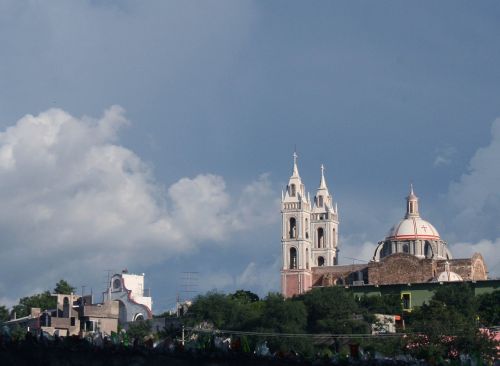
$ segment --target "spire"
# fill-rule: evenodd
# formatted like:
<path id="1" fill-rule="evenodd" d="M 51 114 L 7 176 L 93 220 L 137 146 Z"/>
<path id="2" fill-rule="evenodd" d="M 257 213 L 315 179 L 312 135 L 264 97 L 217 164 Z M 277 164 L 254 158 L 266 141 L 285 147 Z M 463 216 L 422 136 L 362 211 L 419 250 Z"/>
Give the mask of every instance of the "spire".
<path id="1" fill-rule="evenodd" d="M 328 188 L 326 182 L 326 178 L 325 180 L 324 173 L 325 169 L 323 164 L 321 164 L 320 170 L 321 168 L 321 173 L 320 184 L 318 188 L 318 191 L 317 195 L 321 195 L 320 194 L 326 197 L 329 196 Z"/>
<path id="2" fill-rule="evenodd" d="M 415 194 L 414 195 L 413 185 L 414 184 L 410 183 L 410 188 L 409 199 L 410 197 L 413 198 L 417 198 Z"/>
<path id="3" fill-rule="evenodd" d="M 410 183 L 410 190 L 409 194 L 407 198 L 407 209 L 406 218 L 413 217 L 419 217 L 418 202 L 418 198 L 415 194 L 413 189 L 413 185 L 414 184 Z"/>
<path id="4" fill-rule="evenodd" d="M 327 189 L 326 184 L 324 176 L 324 171 L 325 169 L 323 164 L 321 164 L 321 177 L 319 189 Z"/>
<path id="5" fill-rule="evenodd" d="M 293 172 L 289 180 L 284 199 L 286 200 L 289 198 L 295 201 L 303 201 L 305 193 L 305 188 L 301 180 L 298 169 L 297 163 L 297 159 L 298 155 L 294 150 L 293 157 Z"/>
<path id="6" fill-rule="evenodd" d="M 298 155 L 297 155 L 296 151 L 294 151 L 293 156 L 294 163 L 293 168 L 293 172 L 292 177 L 300 177 L 299 174 L 297 164 L 297 159 Z"/>

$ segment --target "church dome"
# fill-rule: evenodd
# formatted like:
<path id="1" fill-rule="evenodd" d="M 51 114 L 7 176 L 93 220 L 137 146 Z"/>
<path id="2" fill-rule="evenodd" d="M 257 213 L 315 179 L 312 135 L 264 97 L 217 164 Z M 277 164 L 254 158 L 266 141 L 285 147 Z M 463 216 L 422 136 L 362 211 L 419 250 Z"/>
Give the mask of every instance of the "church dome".
<path id="1" fill-rule="evenodd" d="M 463 279 L 461 276 L 454 272 L 450 271 L 444 271 L 439 274 L 435 281 L 438 282 L 450 282 L 463 281 Z"/>
<path id="2" fill-rule="evenodd" d="M 391 228 L 387 234 L 386 240 L 401 240 L 416 239 L 439 240 L 440 236 L 438 232 L 433 225 L 419 217 L 408 217 L 403 219 L 398 223 Z"/>
<path id="3" fill-rule="evenodd" d="M 434 226 L 427 221 L 422 219 L 419 214 L 418 207 L 418 199 L 413 190 L 413 186 L 410 184 L 410 192 L 407 198 L 407 212 L 404 218 L 390 229 L 386 237 L 386 240 L 406 240 L 415 239 L 438 240 L 440 239 L 439 233 L 434 227 Z"/>
<path id="4" fill-rule="evenodd" d="M 374 254 L 373 260 L 377 261 L 392 254 L 401 253 L 406 253 L 422 259 L 449 259 L 452 257 L 445 242 L 440 238 L 440 234 L 432 224 L 420 217 L 418 206 L 418 198 L 415 194 L 411 185 L 409 194 L 407 197 L 407 203 L 406 216 L 390 229 L 383 241 L 379 242 Z"/>

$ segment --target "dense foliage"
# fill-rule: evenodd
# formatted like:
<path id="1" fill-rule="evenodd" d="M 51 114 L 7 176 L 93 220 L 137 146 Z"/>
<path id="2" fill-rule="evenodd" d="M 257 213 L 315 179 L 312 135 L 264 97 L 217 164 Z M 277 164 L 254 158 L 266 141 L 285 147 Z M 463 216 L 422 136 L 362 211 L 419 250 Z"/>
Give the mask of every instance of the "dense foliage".
<path id="1" fill-rule="evenodd" d="M 445 285 L 437 289 L 431 301 L 416 309 L 407 317 L 408 329 L 412 334 L 418 334 L 408 343 L 408 351 L 419 357 L 428 358 L 457 358 L 461 352 L 470 355 L 494 356 L 496 352 L 494 343 L 490 340 L 485 331 L 479 315 L 482 311 L 485 316 L 486 324 L 494 320 L 496 315 L 491 312 L 498 309 L 498 303 L 489 303 L 498 298 L 500 290 L 486 296 L 475 297 L 473 289 L 466 283 L 461 284 Z"/>
<path id="2" fill-rule="evenodd" d="M 147 320 L 142 320 L 144 321 L 138 321 L 129 323 L 128 328 L 126 332 L 128 336 L 132 339 L 136 339 L 140 341 L 144 341 L 144 337 L 145 338 L 150 335 L 152 330 L 152 326 L 151 321 Z"/>
<path id="3" fill-rule="evenodd" d="M 56 306 L 56 298 L 52 296 L 51 292 L 47 290 L 41 293 L 30 296 L 24 297 L 20 299 L 18 304 L 14 306 L 11 311 L 12 316 L 15 314 L 17 318 L 23 317 L 29 315 L 32 308 L 39 308 L 43 310 L 50 309 L 54 309 Z M 63 279 L 62 278 L 56 285 L 54 289 L 54 293 L 61 294 L 71 294 L 76 289 Z"/>
<path id="4" fill-rule="evenodd" d="M 72 286 L 67 282 L 65 280 L 61 279 L 56 285 L 56 286 L 54 289 L 54 293 L 57 294 L 69 294 L 74 293 L 76 288 Z"/>
<path id="5" fill-rule="evenodd" d="M 9 318 L 9 311 L 6 306 L 0 305 L 0 325 L 3 322 L 8 320 Z"/>
<path id="6" fill-rule="evenodd" d="M 365 296 L 358 298 L 342 287 L 331 287 L 314 289 L 308 293 L 289 299 L 284 299 L 281 294 L 271 293 L 260 301 L 256 295 L 241 290 L 229 295 L 212 292 L 197 297 L 184 319 L 185 325 L 192 326 L 204 323 L 218 329 L 266 333 L 321 334 L 370 334 L 371 324 L 375 322 L 374 314 L 402 314 L 407 328 L 398 330 L 408 335 L 404 337 L 388 339 L 372 339 L 368 341 L 360 341 L 364 347 L 388 354 L 409 353 L 420 358 L 433 359 L 456 358 L 460 352 L 472 355 L 491 356 L 495 352 L 493 344 L 481 329 L 484 326 L 499 325 L 500 291 L 479 296 L 474 296 L 474 290 L 466 284 L 453 284 L 438 287 L 432 301 L 408 313 L 403 313 L 400 294 L 381 296 Z M 307 354 L 319 351 L 325 345 L 304 336 L 304 338 L 268 337 L 269 346 L 274 350 L 287 351 L 293 350 Z M 335 346 L 331 342 L 326 345 L 330 349 Z"/>

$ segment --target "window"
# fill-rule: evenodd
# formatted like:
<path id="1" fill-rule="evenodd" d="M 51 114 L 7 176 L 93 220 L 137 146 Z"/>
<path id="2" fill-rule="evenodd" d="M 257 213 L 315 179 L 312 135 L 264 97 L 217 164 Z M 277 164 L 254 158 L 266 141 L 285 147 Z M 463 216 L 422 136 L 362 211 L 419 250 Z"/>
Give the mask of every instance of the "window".
<path id="1" fill-rule="evenodd" d="M 296 219 L 292 217 L 289 221 L 289 238 L 296 238 Z"/>
<path id="2" fill-rule="evenodd" d="M 317 247 L 320 248 L 324 247 L 324 232 L 323 228 L 318 228 L 317 233 Z"/>
<path id="3" fill-rule="evenodd" d="M 319 202 L 318 206 L 321 207 L 323 207 L 323 197 L 321 194 L 319 197 Z"/>
<path id="4" fill-rule="evenodd" d="M 88 332 L 94 332 L 98 330 L 98 325 L 96 321 L 88 320 L 89 321 L 85 321 L 84 326 L 84 330 Z"/>
<path id="5" fill-rule="evenodd" d="M 51 315 L 46 312 L 45 312 L 41 315 L 40 320 L 40 324 L 41 326 L 50 327 L 51 325 Z"/>
<path id="6" fill-rule="evenodd" d="M 319 257 L 318 258 L 318 266 L 324 266 L 325 260 L 324 261 L 324 257 L 321 256 Z"/>
<path id="7" fill-rule="evenodd" d="M 290 196 L 295 197 L 296 195 L 296 188 L 295 184 L 292 184 L 290 187 Z"/>
<path id="8" fill-rule="evenodd" d="M 331 240 L 334 246 L 336 245 L 336 232 L 335 227 L 332 231 L 332 240 Z"/>
<path id="9" fill-rule="evenodd" d="M 425 241 L 425 248 L 424 250 L 425 258 L 432 258 L 432 247 L 429 241 Z"/>
<path id="10" fill-rule="evenodd" d="M 411 311 L 411 293 L 402 293 L 401 296 L 403 310 L 407 311 Z"/>
<path id="11" fill-rule="evenodd" d="M 306 249 L 306 269 L 309 269 L 309 252 L 307 248 Z"/>
<path id="12" fill-rule="evenodd" d="M 289 268 L 292 269 L 297 269 L 297 252 L 296 248 L 292 248 L 294 247 L 290 248 L 290 256 L 289 261 L 290 259 Z"/>
<path id="13" fill-rule="evenodd" d="M 405 253 L 409 253 L 409 245 L 406 243 L 405 242 L 402 246 L 402 251 Z"/>
<path id="14" fill-rule="evenodd" d="M 76 322 L 76 318 L 74 317 L 69 318 L 71 319 L 70 322 L 71 322 L 71 326 L 75 326 Z"/>
<path id="15" fill-rule="evenodd" d="M 70 308 L 69 299 L 68 297 L 64 297 L 63 302 L 63 317 L 67 318 L 68 316 L 69 318 Z"/>
<path id="16" fill-rule="evenodd" d="M 305 238 L 308 239 L 309 237 L 308 231 L 309 227 L 308 224 L 308 220 L 306 217 L 305 222 Z"/>

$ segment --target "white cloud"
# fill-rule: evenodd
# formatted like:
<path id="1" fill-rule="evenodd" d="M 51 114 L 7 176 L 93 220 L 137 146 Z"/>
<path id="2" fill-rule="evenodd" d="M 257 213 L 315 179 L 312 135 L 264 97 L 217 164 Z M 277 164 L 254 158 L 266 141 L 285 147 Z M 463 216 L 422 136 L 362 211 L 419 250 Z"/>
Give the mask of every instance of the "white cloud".
<path id="1" fill-rule="evenodd" d="M 138 266 L 161 262 L 176 254 L 183 253 L 210 242 L 222 242 L 230 233 L 248 229 L 271 222 L 266 212 L 276 203 L 268 197 L 276 197 L 265 174 L 244 188 L 238 196 L 251 198 L 252 202 L 247 206 L 245 201 L 232 198 L 222 177 L 209 174 L 199 175 L 193 178 L 182 178 L 166 190 L 155 180 L 151 170 L 135 153 L 117 143 L 119 129 L 128 124 L 122 108 L 113 105 L 98 120 L 87 117 L 76 118 L 59 109 L 51 109 L 36 116 L 28 115 L 0 134 L 0 256 L 3 262 L 0 268 L 0 288 L 9 298 L 30 294 L 35 288 L 48 288 L 62 277 L 85 283 L 101 282 L 101 272 L 108 268 L 125 268 L 131 263 Z M 10 285 L 16 280 L 15 289 Z"/>
<path id="2" fill-rule="evenodd" d="M 436 156 L 433 165 L 435 166 L 433 167 L 438 167 L 442 166 L 449 165 L 451 164 L 453 159 L 457 152 L 456 148 L 455 148 L 451 146 L 447 146 L 439 148 L 436 151 Z"/>
<path id="3" fill-rule="evenodd" d="M 277 256 L 271 262 L 267 261 L 262 263 L 253 261 L 249 262 L 241 273 L 234 275 L 225 270 L 211 271 L 199 279 L 199 288 L 201 293 L 212 290 L 231 292 L 241 289 L 249 290 L 263 296 L 270 292 L 280 291 L 280 278 L 281 256 Z"/>
<path id="4" fill-rule="evenodd" d="M 500 247 L 500 238 L 498 238 L 494 241 L 484 239 L 476 243 L 457 243 L 452 245 L 450 249 L 456 258 L 470 258 L 475 252 L 481 253 L 487 264 L 490 273 L 490 277 L 500 277 L 500 251 L 498 250 Z"/>
<path id="5" fill-rule="evenodd" d="M 499 161 L 500 153 L 500 119 L 496 119 L 491 126 L 492 138 L 489 145 L 478 149 L 469 162 L 468 171 L 460 177 L 458 181 L 452 183 L 446 196 L 448 207 L 450 226 L 448 230 L 452 232 L 452 236 L 458 243 L 450 246 L 455 257 L 467 257 L 476 251 L 482 253 L 490 270 L 493 275 L 499 275 L 500 247 L 500 165 Z"/>
<path id="6" fill-rule="evenodd" d="M 250 262 L 241 274 L 237 276 L 236 281 L 237 287 L 243 289 L 249 288 L 261 294 L 266 294 L 271 291 L 279 291 L 280 287 L 280 276 L 279 276 L 282 260 L 280 255 L 271 263 L 265 264 L 261 264 L 253 262 Z"/>
<path id="7" fill-rule="evenodd" d="M 356 240 L 359 237 L 355 235 L 348 237 L 341 237 L 341 245 L 339 248 L 339 264 L 352 264 L 353 262 L 356 264 L 360 264 L 369 262 L 373 257 L 374 252 L 376 248 L 377 244 L 369 241 L 363 241 L 363 242 Z"/>
<path id="8" fill-rule="evenodd" d="M 490 145 L 478 149 L 470 161 L 467 173 L 463 174 L 458 182 L 453 183 L 450 187 L 449 198 L 454 205 L 461 211 L 461 215 L 471 217 L 486 210 L 492 201 L 498 207 L 500 196 L 500 186 L 498 183 L 500 180 L 500 165 L 498 160 L 500 155 L 500 118 L 493 122 L 492 129 L 492 139 Z"/>

